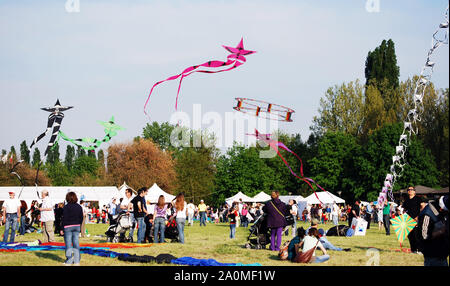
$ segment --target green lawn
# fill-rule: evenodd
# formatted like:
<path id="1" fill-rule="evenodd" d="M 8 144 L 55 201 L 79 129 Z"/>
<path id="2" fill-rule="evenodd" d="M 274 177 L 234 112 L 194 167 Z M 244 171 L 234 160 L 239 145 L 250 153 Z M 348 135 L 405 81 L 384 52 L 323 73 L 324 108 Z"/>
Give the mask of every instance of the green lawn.
<path id="1" fill-rule="evenodd" d="M 235 240 L 229 239 L 229 226 L 225 224 L 209 224 L 205 227 L 200 228 L 197 221 L 193 227 L 187 226 L 185 230 L 185 244 L 174 243 L 154 244 L 145 248 L 123 249 L 112 249 L 113 251 L 141 255 L 150 255 L 155 256 L 162 253 L 168 253 L 178 257 L 188 256 L 200 259 L 213 259 L 223 263 L 259 263 L 264 266 L 304 266 L 299 264 L 278 260 L 277 253 L 267 250 L 244 249 L 249 230 L 241 227 L 237 228 Z M 423 256 L 418 254 L 412 254 L 395 251 L 400 248 L 393 229 L 390 236 L 386 236 L 384 230 L 378 230 L 378 226 L 372 225 L 372 228 L 367 231 L 366 236 L 346 237 L 328 237 L 329 241 L 338 247 L 351 248 L 350 252 L 329 251 L 330 260 L 320 265 L 331 266 L 365 266 L 370 259 L 379 261 L 380 266 L 423 266 Z M 0 252 L 0 265 L 5 266 L 58 266 L 65 261 L 64 251 L 34 251 L 11 253 Z M 156 264 L 144 264 L 123 262 L 115 258 L 106 258 L 86 254 L 82 254 L 81 265 L 97 266 L 134 265 L 158 265 Z M 97 235 L 103 235 L 109 225 L 95 224 L 88 224 L 87 228 L 91 237 L 79 239 L 81 243 L 88 243 L 105 242 L 105 237 L 93 237 Z M 33 241 L 37 239 L 42 239 L 42 234 L 31 233 L 24 236 L 16 236 L 16 242 L 27 241 Z M 319 225 L 320 228 L 329 229 L 333 224 Z M 302 222 L 298 222 L 297 227 L 303 226 L 306 230 L 308 225 Z M 56 242 L 64 242 L 62 237 L 56 236 Z M 4 227 L 0 227 L 0 233 L 3 237 Z M 291 238 L 283 235 L 283 242 Z M 409 243 L 405 242 L 404 247 L 409 247 Z M 317 254 L 321 254 L 321 250 L 316 250 Z M 377 251 L 369 250 L 371 248 L 376 248 Z"/>

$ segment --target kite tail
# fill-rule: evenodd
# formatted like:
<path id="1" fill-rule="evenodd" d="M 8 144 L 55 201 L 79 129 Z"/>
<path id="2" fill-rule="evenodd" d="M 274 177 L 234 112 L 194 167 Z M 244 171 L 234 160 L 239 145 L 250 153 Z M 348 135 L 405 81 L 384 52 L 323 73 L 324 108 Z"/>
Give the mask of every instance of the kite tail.
<path id="1" fill-rule="evenodd" d="M 307 179 L 309 178 L 304 178 L 303 173 L 300 175 L 302 175 L 301 177 L 296 174 L 284 158 L 277 149 L 276 151 L 278 155 L 289 169 L 291 173 L 292 174 L 297 178 L 302 180 L 308 184 L 309 186 L 313 191 L 316 197 L 322 206 L 323 205 L 324 205 L 321 201 L 316 192 L 314 188 L 308 180 Z M 302 169 L 302 160 L 292 151 L 289 151 L 294 154 L 295 154 L 297 158 L 299 158 L 300 162 L 301 162 L 301 171 Z M 316 185 L 318 184 L 313 181 Z"/>

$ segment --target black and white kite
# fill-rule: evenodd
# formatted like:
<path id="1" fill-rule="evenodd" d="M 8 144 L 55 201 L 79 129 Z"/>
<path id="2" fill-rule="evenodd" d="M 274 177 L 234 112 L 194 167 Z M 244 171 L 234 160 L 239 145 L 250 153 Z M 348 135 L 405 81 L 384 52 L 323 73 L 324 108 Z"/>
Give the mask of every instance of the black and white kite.
<path id="1" fill-rule="evenodd" d="M 43 110 L 51 113 L 48 118 L 47 128 L 45 132 L 44 132 L 34 139 L 31 145 L 30 144 L 30 149 L 39 141 L 48 134 L 48 133 L 52 128 L 52 135 L 45 151 L 44 156 L 46 156 L 48 152 L 53 146 L 57 138 L 59 131 L 61 123 L 64 117 L 63 111 L 73 108 L 73 106 L 62 106 L 58 99 L 54 106 L 52 107 L 40 108 Z"/>

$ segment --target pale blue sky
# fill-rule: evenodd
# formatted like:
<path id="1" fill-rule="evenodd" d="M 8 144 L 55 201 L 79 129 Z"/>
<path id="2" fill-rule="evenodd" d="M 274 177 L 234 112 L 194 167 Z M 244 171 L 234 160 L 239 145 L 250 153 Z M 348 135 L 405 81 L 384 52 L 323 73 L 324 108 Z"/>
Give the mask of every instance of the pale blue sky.
<path id="1" fill-rule="evenodd" d="M 420 72 L 430 46 L 432 34 L 443 18 L 448 1 L 380 0 L 380 13 L 369 13 L 366 9 L 366 0 L 316 1 L 111 1 L 80 0 L 80 13 L 68 13 L 65 9 L 65 1 L 0 1 L 0 148 L 9 150 L 11 144 L 17 148 L 24 139 L 29 143 L 46 128 L 48 112 L 40 111 L 41 107 L 52 106 L 58 97 L 63 105 L 76 106 L 65 113 L 62 130 L 71 137 L 103 137 L 103 131 L 97 120 L 105 121 L 114 115 L 117 123 L 125 128 L 110 142 L 125 142 L 140 134 L 148 119 L 143 112 L 143 106 L 152 85 L 158 81 L 179 73 L 186 67 L 210 60 L 225 60 L 228 54 L 221 45 L 235 46 L 244 36 L 244 47 L 258 52 L 247 57 L 247 63 L 232 71 L 216 74 L 196 74 L 184 79 L 178 108 L 188 113 L 192 112 L 193 104 L 201 103 L 203 113 L 211 111 L 221 114 L 232 111 L 236 97 L 249 97 L 288 106 L 296 110 L 293 123 L 280 123 L 280 128 L 290 133 L 300 133 L 305 141 L 310 133 L 309 127 L 319 107 L 319 101 L 329 86 L 359 79 L 364 83 L 364 63 L 368 52 L 380 44 L 383 39 L 394 39 L 401 81 Z M 174 110 L 177 81 L 164 83 L 156 88 L 150 101 L 149 112 L 151 119 L 159 122 L 168 121 Z M 449 86 L 448 45 L 439 49 L 435 59 L 436 65 L 432 80 L 441 89 Z M 42 153 L 48 141 L 47 137 L 37 144 Z"/>

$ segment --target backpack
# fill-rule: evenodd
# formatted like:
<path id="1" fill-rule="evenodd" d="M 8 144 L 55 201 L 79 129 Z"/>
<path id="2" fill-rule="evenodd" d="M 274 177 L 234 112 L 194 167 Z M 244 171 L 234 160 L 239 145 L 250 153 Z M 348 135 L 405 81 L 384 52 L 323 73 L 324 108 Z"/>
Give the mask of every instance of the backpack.
<path id="1" fill-rule="evenodd" d="M 290 242 L 290 241 L 291 240 L 287 241 L 280 247 L 280 250 L 278 256 L 280 260 L 287 260 L 288 256 L 288 249 Z"/>

